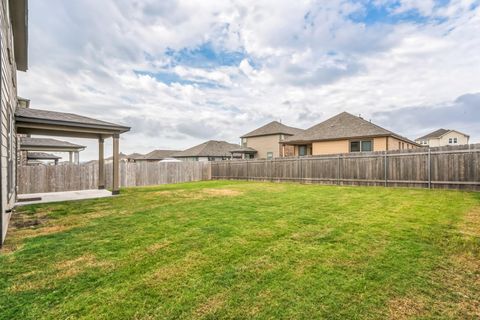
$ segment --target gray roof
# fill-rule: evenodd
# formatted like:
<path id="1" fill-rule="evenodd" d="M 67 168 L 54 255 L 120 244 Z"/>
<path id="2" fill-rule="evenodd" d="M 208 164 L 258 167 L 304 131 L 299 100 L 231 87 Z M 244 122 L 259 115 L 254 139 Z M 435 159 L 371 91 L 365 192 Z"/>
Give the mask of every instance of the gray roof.
<path id="1" fill-rule="evenodd" d="M 229 152 L 233 153 L 257 153 L 257 150 L 254 149 L 249 147 L 239 147 L 241 148 L 234 149 Z"/>
<path id="2" fill-rule="evenodd" d="M 44 160 L 55 160 L 62 159 L 60 158 L 62 157 L 51 154 L 42 152 L 28 152 L 27 155 L 27 159 Z"/>
<path id="3" fill-rule="evenodd" d="M 417 143 L 363 119 L 346 112 L 343 112 L 339 114 L 307 129 L 299 134 L 286 138 L 286 142 L 294 142 L 332 140 L 367 137 L 382 136 L 393 136 L 399 139 L 415 144 Z"/>
<path id="4" fill-rule="evenodd" d="M 18 107 L 15 113 L 16 118 L 21 120 L 26 119 L 32 120 L 38 122 L 44 122 L 42 121 L 57 123 L 61 124 L 64 123 L 68 125 L 93 127 L 97 128 L 117 130 L 121 132 L 127 132 L 130 128 L 128 127 L 112 123 L 83 116 L 76 114 L 44 110 Z"/>
<path id="5" fill-rule="evenodd" d="M 450 129 L 445 129 L 441 128 L 426 135 L 416 139 L 417 140 L 425 140 L 433 138 L 438 138 L 442 136 L 451 131 L 455 131 Z M 469 136 L 465 134 L 455 130 L 457 132 L 463 134 L 463 135 L 468 137 Z"/>
<path id="6" fill-rule="evenodd" d="M 243 138 L 252 137 L 279 134 L 292 135 L 294 135 L 303 132 L 303 130 L 298 128 L 287 126 L 277 121 L 273 121 L 269 123 L 248 133 L 240 137 Z"/>
<path id="7" fill-rule="evenodd" d="M 184 157 L 221 157 L 225 156 L 230 157 L 231 155 L 230 151 L 232 150 L 241 148 L 241 146 L 237 144 L 232 144 L 225 141 L 217 141 L 211 140 L 201 144 L 180 152 L 173 154 L 173 157 L 179 158 Z"/>
<path id="8" fill-rule="evenodd" d="M 179 150 L 153 150 L 137 160 L 160 160 L 171 157 L 174 156 L 172 155 L 181 151 Z"/>
<path id="9" fill-rule="evenodd" d="M 48 138 L 37 138 L 25 137 L 21 137 L 20 142 L 21 149 L 22 148 L 33 147 L 62 148 L 83 149 L 86 147 L 84 146 L 72 143 L 65 141 Z"/>

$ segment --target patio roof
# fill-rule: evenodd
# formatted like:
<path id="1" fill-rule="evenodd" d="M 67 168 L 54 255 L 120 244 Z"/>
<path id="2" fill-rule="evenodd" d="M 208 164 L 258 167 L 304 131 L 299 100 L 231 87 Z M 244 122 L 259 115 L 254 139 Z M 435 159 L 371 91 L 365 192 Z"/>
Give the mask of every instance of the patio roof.
<path id="1" fill-rule="evenodd" d="M 105 138 L 120 134 L 129 131 L 130 127 L 124 126 L 75 114 L 69 113 L 18 107 L 15 113 L 17 132 L 23 134 L 32 134 L 45 135 L 64 136 L 84 138 L 96 138 L 100 137 Z"/>
<path id="2" fill-rule="evenodd" d="M 48 151 L 53 152 L 51 151 L 62 152 L 76 152 L 84 150 L 86 148 L 85 146 L 72 143 L 65 141 L 49 138 L 42 138 L 22 137 L 20 140 L 20 150 L 27 151 Z"/>
<path id="3" fill-rule="evenodd" d="M 61 157 L 56 155 L 42 152 L 28 152 L 27 155 L 27 159 L 30 160 L 57 160 L 61 159 Z"/>

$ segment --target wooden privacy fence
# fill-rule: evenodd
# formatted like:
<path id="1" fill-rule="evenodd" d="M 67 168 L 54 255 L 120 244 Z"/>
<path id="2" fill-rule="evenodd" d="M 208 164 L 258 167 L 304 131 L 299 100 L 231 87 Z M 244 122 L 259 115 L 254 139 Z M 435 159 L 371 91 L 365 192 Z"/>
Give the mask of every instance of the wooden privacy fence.
<path id="1" fill-rule="evenodd" d="M 98 163 L 91 163 L 93 164 L 45 166 L 22 166 L 18 168 L 18 194 L 48 192 L 71 191 L 77 190 L 96 189 L 98 185 Z M 206 180 L 211 180 L 210 164 L 202 162 L 168 162 L 164 163 L 154 162 L 127 163 L 123 162 L 120 165 L 120 187 L 144 186 Z M 113 169 L 112 163 L 105 164 L 106 187 L 111 189 Z"/>
<path id="2" fill-rule="evenodd" d="M 230 179 L 276 181 L 291 181 L 347 185 L 371 185 L 437 188 L 450 188 L 476 190 L 480 190 L 480 144 L 462 146 L 401 150 L 382 152 L 355 153 L 321 156 L 315 156 L 296 158 L 279 158 L 271 160 L 240 160 L 216 162 L 212 163 L 212 179 Z"/>

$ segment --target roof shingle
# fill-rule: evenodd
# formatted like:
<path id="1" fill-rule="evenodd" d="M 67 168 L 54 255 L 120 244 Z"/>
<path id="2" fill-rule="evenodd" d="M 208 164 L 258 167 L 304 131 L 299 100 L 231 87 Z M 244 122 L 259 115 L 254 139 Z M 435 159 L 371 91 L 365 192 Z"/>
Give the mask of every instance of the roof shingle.
<path id="1" fill-rule="evenodd" d="M 231 155 L 230 151 L 232 150 L 239 149 L 241 145 L 229 143 L 225 141 L 219 141 L 211 140 L 180 152 L 173 154 L 173 157 L 223 157 L 225 156 L 230 157 Z"/>

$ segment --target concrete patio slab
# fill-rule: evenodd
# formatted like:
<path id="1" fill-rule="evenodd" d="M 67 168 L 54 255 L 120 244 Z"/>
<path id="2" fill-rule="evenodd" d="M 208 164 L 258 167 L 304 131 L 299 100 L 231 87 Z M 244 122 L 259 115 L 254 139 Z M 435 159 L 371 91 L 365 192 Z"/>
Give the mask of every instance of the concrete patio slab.
<path id="1" fill-rule="evenodd" d="M 18 195 L 18 199 L 16 205 L 20 206 L 32 204 L 45 203 L 57 202 L 77 200 L 91 199 L 100 198 L 111 197 L 112 193 L 109 191 L 104 189 L 102 190 L 81 190 L 77 191 L 57 192 L 44 193 L 24 194 Z"/>

